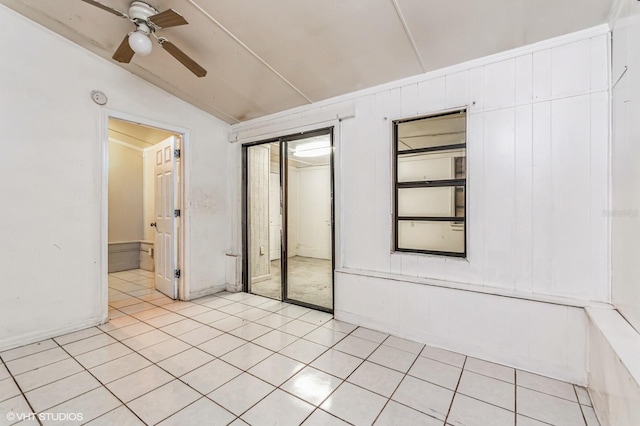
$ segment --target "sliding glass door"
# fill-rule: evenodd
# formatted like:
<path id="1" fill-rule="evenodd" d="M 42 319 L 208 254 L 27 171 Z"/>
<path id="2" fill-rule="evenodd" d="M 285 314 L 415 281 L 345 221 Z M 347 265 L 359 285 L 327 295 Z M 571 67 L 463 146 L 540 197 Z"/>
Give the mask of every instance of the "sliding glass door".
<path id="1" fill-rule="evenodd" d="M 333 287 L 334 253 L 333 186 L 333 138 L 331 128 L 243 146 L 244 166 L 244 238 L 245 244 L 244 269 L 245 289 L 252 293 L 326 311 L 333 311 Z"/>

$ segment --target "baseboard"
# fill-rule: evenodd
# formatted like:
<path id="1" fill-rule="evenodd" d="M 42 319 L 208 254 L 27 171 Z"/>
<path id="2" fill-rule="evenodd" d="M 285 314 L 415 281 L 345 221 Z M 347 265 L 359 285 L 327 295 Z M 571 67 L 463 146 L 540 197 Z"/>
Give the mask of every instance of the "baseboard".
<path id="1" fill-rule="evenodd" d="M 611 309 L 585 308 L 590 321 L 589 348 L 589 388 L 594 408 L 601 425 L 632 426 L 637 425 L 640 420 L 640 335 L 622 316 L 618 311 Z"/>
<path id="2" fill-rule="evenodd" d="M 223 284 L 222 285 L 218 285 L 194 292 L 192 292 L 187 300 L 195 300 L 195 299 L 215 294 L 226 290 L 226 286 L 227 285 Z"/>
<path id="3" fill-rule="evenodd" d="M 335 318 L 426 344 L 527 371 L 585 386 L 587 382 L 587 341 L 588 321 L 583 308 L 521 299 L 407 282 L 384 278 L 342 273 L 336 273 L 335 296 Z"/>
<path id="4" fill-rule="evenodd" d="M 6 339 L 0 341 L 0 352 L 34 343 L 84 329 L 102 324 L 102 320 L 99 318 L 93 318 L 88 320 L 42 331 L 38 331 Z"/>
<path id="5" fill-rule="evenodd" d="M 328 260 L 332 259 L 330 257 L 326 252 L 326 250 L 314 248 L 307 248 L 303 247 L 303 248 L 298 247 L 297 250 L 296 255 L 300 257 L 305 257 L 319 259 Z M 291 257 L 293 256 L 288 256 Z"/>

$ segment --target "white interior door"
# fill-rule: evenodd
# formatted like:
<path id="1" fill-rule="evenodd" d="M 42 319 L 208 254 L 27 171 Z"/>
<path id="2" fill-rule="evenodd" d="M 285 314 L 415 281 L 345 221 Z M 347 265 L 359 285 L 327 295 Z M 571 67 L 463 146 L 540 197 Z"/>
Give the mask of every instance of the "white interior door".
<path id="1" fill-rule="evenodd" d="M 177 268 L 177 220 L 174 213 L 177 208 L 176 201 L 177 186 L 176 169 L 176 160 L 174 153 L 176 146 L 176 138 L 172 136 L 154 147 L 155 160 L 154 177 L 154 202 L 155 206 L 154 210 L 155 230 L 155 286 L 157 290 L 174 299 L 177 299 L 177 278 L 175 272 Z"/>

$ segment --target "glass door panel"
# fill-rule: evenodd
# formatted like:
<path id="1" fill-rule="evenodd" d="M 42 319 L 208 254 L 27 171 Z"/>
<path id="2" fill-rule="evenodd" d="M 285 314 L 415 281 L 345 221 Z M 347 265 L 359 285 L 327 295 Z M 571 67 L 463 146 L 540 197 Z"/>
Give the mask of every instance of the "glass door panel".
<path id="1" fill-rule="evenodd" d="M 330 130 L 321 134 L 285 142 L 286 157 L 284 162 L 286 169 L 285 189 L 287 254 L 286 261 L 285 300 L 326 310 L 333 310 L 333 262 L 332 175 L 332 136 Z"/>
<path id="2" fill-rule="evenodd" d="M 282 217 L 282 205 L 280 171 L 280 142 L 274 142 L 251 146 L 247 147 L 247 188 L 247 247 L 249 292 L 263 296 L 281 300 L 282 296 L 281 249 Z"/>

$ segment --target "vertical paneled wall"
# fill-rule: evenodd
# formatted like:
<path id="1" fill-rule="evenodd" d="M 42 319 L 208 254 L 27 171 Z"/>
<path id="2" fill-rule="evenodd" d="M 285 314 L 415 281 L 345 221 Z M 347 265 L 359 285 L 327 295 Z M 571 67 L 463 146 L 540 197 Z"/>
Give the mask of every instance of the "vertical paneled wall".
<path id="1" fill-rule="evenodd" d="M 640 143 L 640 129 L 638 122 L 640 111 L 640 2 L 628 0 L 624 3 L 619 18 L 613 27 L 613 64 L 612 81 L 616 83 L 613 89 L 613 106 L 612 191 L 611 229 L 612 235 L 612 301 L 629 322 L 640 332 L 640 221 Z"/>
<path id="2" fill-rule="evenodd" d="M 344 121 L 341 134 L 342 227 L 343 267 L 501 288 L 519 292 L 571 297 L 586 300 L 608 301 L 607 217 L 609 158 L 609 34 L 604 31 L 598 35 L 558 42 L 551 47 L 541 48 L 491 61 L 431 77 L 426 73 L 424 80 L 357 97 L 357 118 Z M 435 113 L 452 108 L 468 108 L 468 260 L 430 256 L 391 253 L 392 229 L 392 120 Z"/>

